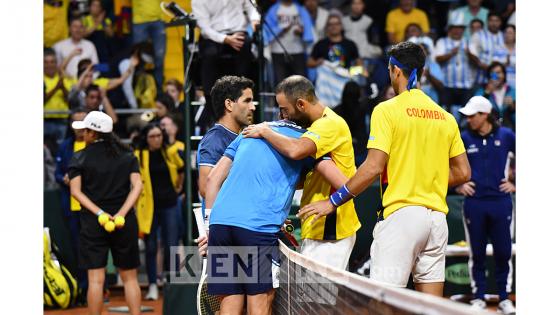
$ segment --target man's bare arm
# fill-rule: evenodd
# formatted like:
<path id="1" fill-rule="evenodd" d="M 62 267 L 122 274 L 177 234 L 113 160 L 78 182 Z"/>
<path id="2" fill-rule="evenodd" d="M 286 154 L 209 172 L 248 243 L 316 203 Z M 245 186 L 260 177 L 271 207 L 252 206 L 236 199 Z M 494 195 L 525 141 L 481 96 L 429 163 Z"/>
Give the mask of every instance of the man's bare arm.
<path id="1" fill-rule="evenodd" d="M 449 162 L 450 168 L 448 186 L 453 187 L 464 183 L 470 180 L 471 174 L 471 170 L 469 162 L 466 153 L 463 153 L 455 157 L 450 158 Z"/>
<path id="2" fill-rule="evenodd" d="M 216 197 L 223 183 L 227 177 L 231 168 L 233 162 L 229 157 L 223 156 L 216 165 L 207 176 L 206 186 L 206 190 L 205 207 L 211 209 Z"/>

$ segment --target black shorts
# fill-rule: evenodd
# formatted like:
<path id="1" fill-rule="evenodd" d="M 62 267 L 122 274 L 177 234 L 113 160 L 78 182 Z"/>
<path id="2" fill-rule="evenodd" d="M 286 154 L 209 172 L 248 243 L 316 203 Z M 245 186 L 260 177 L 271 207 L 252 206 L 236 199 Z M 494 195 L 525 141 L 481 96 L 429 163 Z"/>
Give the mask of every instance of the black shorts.
<path id="1" fill-rule="evenodd" d="M 112 233 L 108 233 L 98 222 L 97 216 L 92 213 L 88 210 L 82 209 L 80 215 L 80 221 L 81 225 L 80 232 L 80 243 L 78 260 L 80 268 L 87 269 L 106 268 L 109 248 L 111 251 L 114 265 L 118 268 L 123 269 L 132 269 L 137 268 L 140 264 L 138 242 L 138 225 L 134 210 L 129 211 L 125 218 L 125 224 L 123 228 L 119 229 L 115 229 Z"/>
<path id="2" fill-rule="evenodd" d="M 208 277 L 208 293 L 212 295 L 230 295 L 239 294 L 254 295 L 268 292 L 278 286 L 278 274 L 280 265 L 278 235 L 277 233 L 269 233 L 257 232 L 234 226 L 215 224 L 210 226 L 208 249 L 208 263 L 207 267 Z"/>

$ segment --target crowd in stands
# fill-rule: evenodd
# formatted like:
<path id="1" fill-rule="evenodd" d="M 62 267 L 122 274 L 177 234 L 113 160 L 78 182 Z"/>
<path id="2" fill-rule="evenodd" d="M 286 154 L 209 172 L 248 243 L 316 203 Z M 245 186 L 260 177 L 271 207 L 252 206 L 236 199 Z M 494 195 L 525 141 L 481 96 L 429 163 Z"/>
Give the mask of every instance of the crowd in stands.
<path id="1" fill-rule="evenodd" d="M 468 127 L 465 120 L 458 111 L 474 95 L 483 95 L 492 102 L 494 115 L 500 123 L 515 130 L 515 2 L 510 0 L 415 1 L 411 0 L 278 0 L 260 1 L 257 8 L 248 1 L 230 1 L 227 10 L 210 1 L 191 0 L 190 4 L 201 30 L 190 76 L 195 88 L 191 90 L 194 100 L 211 102 L 209 89 L 217 78 L 225 74 L 244 75 L 258 82 L 257 41 L 252 39 L 261 29 L 266 60 L 264 90 L 272 91 L 276 83 L 291 74 L 300 74 L 314 80 L 319 98 L 327 105 L 336 108 L 354 129 L 355 149 L 359 158 L 367 131 L 372 108 L 385 98 L 391 88 L 388 77 L 386 52 L 390 45 L 403 41 L 411 41 L 421 45 L 428 56 L 420 83 L 420 88 L 435 101 L 455 116 L 463 129 Z M 167 42 L 163 15 L 158 0 L 109 0 L 44 0 L 44 127 L 45 147 L 54 157 L 63 139 L 73 136 L 68 123 L 71 112 L 101 110 L 113 117 L 117 134 L 125 139 L 138 134 L 143 125 L 168 117 L 178 126 L 177 137 L 183 140 L 183 83 L 176 78 L 164 76 L 163 67 Z M 210 105 L 195 114 L 197 130 L 206 131 L 214 122 Z M 114 110 L 124 108 L 154 109 L 154 115 L 117 115 Z M 226 33 L 215 31 L 221 27 L 246 28 L 246 32 Z M 242 14 L 248 23 L 231 26 Z"/>

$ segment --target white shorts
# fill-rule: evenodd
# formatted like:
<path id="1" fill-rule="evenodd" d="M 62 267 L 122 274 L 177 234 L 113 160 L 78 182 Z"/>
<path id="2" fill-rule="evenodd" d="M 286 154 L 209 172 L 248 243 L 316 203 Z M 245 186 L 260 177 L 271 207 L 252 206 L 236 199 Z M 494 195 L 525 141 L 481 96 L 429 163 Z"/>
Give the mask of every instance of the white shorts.
<path id="1" fill-rule="evenodd" d="M 389 285 L 401 287 L 406 287 L 411 271 L 415 283 L 445 282 L 445 254 L 448 238 L 448 230 L 445 213 L 432 210 L 422 206 L 408 206 L 395 211 L 386 219 L 377 223 L 373 231 L 373 240 L 370 252 L 371 258 L 370 278 Z"/>
<path id="2" fill-rule="evenodd" d="M 356 233 L 346 238 L 338 240 L 322 240 L 304 239 L 299 250 L 301 254 L 336 268 L 346 270 L 350 256 L 356 240 Z M 314 279 L 309 279 L 310 281 L 304 286 L 305 290 L 296 299 L 300 302 L 311 302 L 319 304 L 336 305 L 336 301 L 338 294 L 338 289 L 336 284 L 328 282 L 313 284 Z M 301 277 L 303 282 L 305 278 Z"/>
<path id="3" fill-rule="evenodd" d="M 339 240 L 325 240 L 303 239 L 300 249 L 300 253 L 315 260 L 323 262 L 330 266 L 341 269 L 346 270 L 350 256 L 356 240 L 356 233 L 350 236 Z"/>

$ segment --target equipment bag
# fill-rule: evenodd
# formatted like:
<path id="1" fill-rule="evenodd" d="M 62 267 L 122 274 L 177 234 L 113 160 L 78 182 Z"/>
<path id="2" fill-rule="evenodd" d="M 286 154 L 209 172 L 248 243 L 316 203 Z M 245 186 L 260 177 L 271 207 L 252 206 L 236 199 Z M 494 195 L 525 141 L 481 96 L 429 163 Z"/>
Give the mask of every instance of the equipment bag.
<path id="1" fill-rule="evenodd" d="M 65 309 L 75 304 L 78 293 L 77 285 L 77 281 L 63 264 L 58 260 L 57 255 L 59 252 L 57 247 L 51 240 L 49 232 L 49 228 L 45 227 L 44 230 L 44 306 L 48 308 L 58 308 Z"/>

